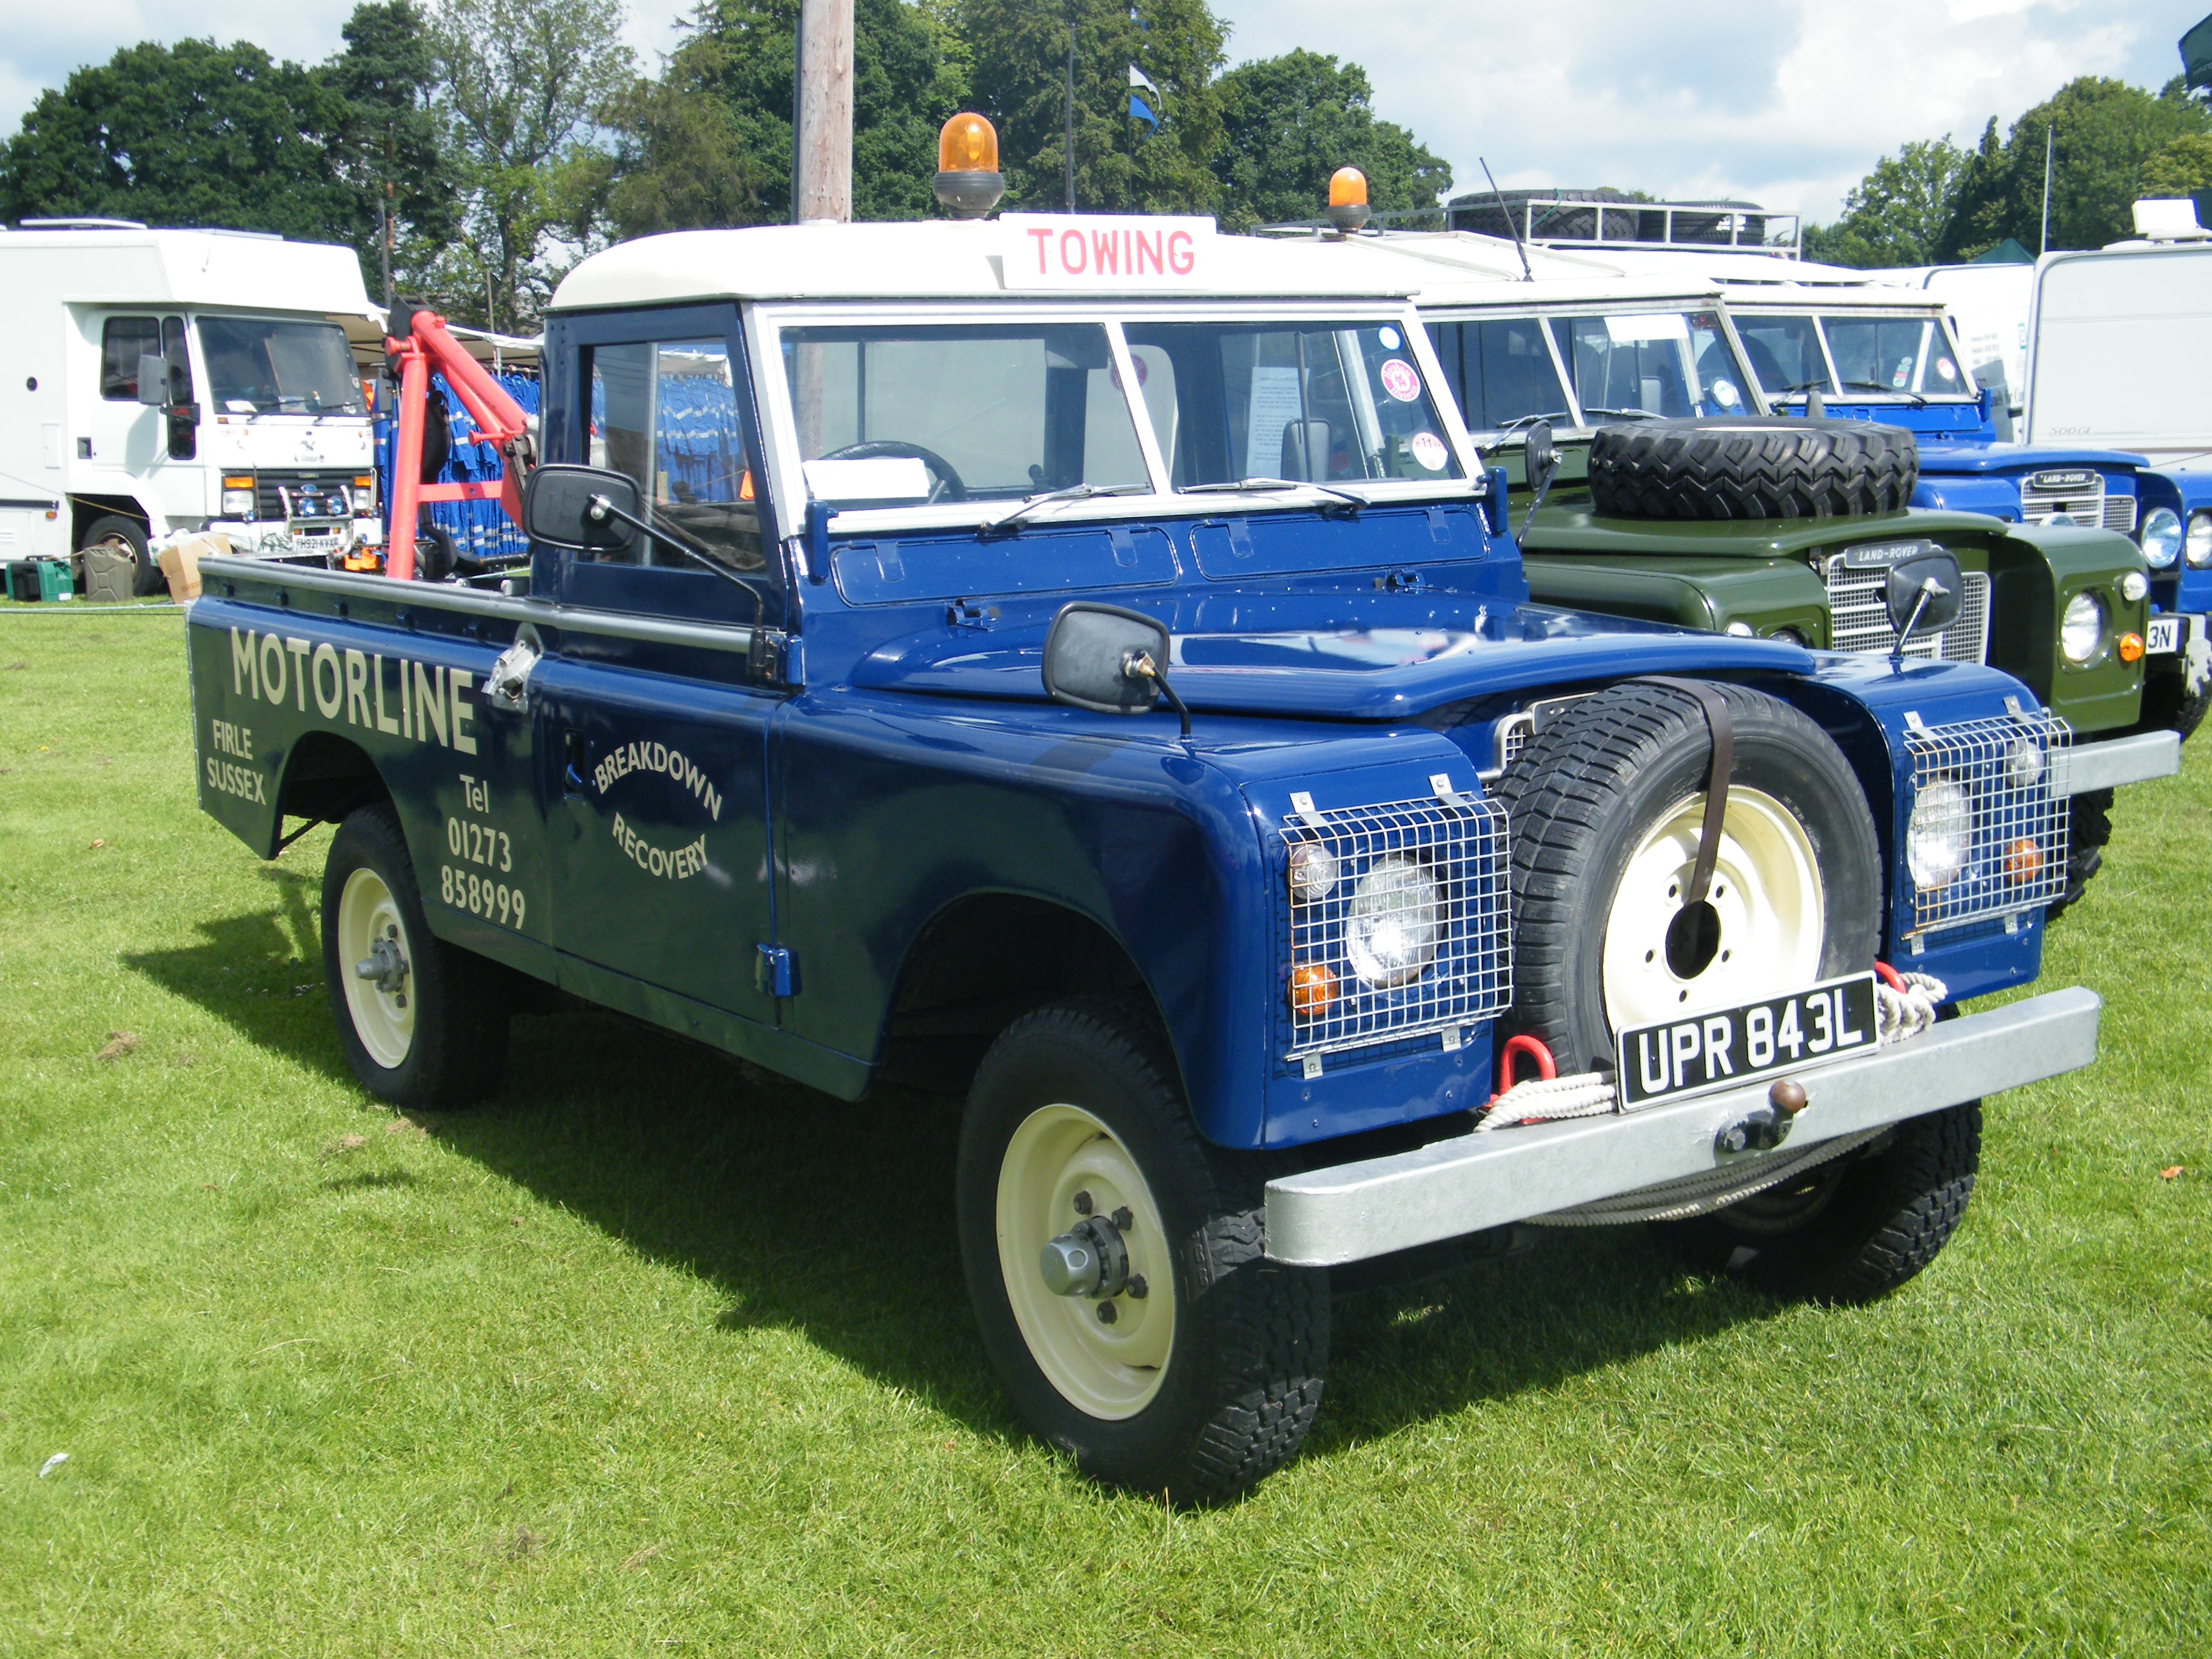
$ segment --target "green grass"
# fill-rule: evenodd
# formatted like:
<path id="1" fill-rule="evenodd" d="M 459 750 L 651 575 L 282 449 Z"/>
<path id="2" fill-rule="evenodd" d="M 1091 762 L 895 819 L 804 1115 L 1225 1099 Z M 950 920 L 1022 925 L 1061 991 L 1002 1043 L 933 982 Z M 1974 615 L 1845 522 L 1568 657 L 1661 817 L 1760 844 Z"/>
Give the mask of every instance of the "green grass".
<path id="1" fill-rule="evenodd" d="M 2088 982 L 2109 999 L 2098 1066 L 1992 1103 L 1981 1184 L 1963 1230 L 1929 1273 L 1877 1307 L 1814 1311 L 1676 1272 L 1634 1230 L 1561 1237 L 1504 1267 L 1340 1304 L 1330 1390 L 1308 1454 L 1238 1508 L 1192 1514 L 1094 1490 L 1021 1431 L 997 1395 L 965 1309 L 948 1207 L 951 1126 L 943 1110 L 892 1097 L 848 1107 L 594 1015 L 520 1020 L 509 1083 L 488 1109 L 415 1126 L 349 1083 L 322 997 L 314 916 L 323 831 L 265 866 L 193 808 L 188 708 L 176 617 L 40 615 L 0 611 L 0 1652 L 583 1654 L 598 1652 L 1650 1655 L 2202 1654 L 2212 1629 L 2212 1386 L 2206 1125 L 2212 760 L 2193 744 L 2188 775 L 2127 793 L 2105 875 L 2050 943 L 2046 983 Z"/>

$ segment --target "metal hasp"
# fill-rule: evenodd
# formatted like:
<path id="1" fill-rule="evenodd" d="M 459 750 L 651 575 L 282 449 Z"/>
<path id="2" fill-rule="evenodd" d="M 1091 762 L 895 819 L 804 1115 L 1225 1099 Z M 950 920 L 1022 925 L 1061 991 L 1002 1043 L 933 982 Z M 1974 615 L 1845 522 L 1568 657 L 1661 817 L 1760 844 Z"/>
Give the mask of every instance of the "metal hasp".
<path id="1" fill-rule="evenodd" d="M 428 309 L 402 301 L 392 313 L 394 326 L 384 346 L 400 375 L 399 407 L 386 543 L 388 575 L 401 580 L 413 580 L 419 506 L 426 501 L 496 499 L 513 523 L 521 526 L 520 476 L 530 464 L 522 442 L 527 432 L 526 414 L 512 397 L 448 335 L 442 319 Z M 421 477 L 429 374 L 439 373 L 466 408 L 478 431 L 475 442 L 490 445 L 503 458 L 503 477 L 496 484 L 486 480 L 426 484 Z"/>
<path id="2" fill-rule="evenodd" d="M 1765 1082 L 1635 1113 L 1454 1137 L 1411 1152 L 1280 1177 L 1267 1185 L 1267 1255 L 1276 1261 L 1311 1267 L 1349 1262 L 1458 1237 L 1715 1170 L 1718 1136 L 1771 1102 Z M 1801 1073 L 1808 1105 L 1791 1117 L 1792 1150 L 1868 1130 L 2080 1068 L 2095 1059 L 2101 999 L 2077 986 L 1945 1023 L 1924 1036 Z"/>

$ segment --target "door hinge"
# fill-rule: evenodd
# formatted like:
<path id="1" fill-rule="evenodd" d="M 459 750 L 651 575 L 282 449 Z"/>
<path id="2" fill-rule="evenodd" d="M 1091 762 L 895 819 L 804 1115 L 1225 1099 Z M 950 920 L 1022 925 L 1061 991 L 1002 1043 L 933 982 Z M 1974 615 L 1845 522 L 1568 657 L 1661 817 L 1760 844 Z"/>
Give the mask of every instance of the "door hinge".
<path id="1" fill-rule="evenodd" d="M 779 999 L 791 997 L 796 994 L 797 973 L 795 960 L 789 949 L 761 943 L 757 946 L 756 975 L 757 988 L 764 994 Z"/>

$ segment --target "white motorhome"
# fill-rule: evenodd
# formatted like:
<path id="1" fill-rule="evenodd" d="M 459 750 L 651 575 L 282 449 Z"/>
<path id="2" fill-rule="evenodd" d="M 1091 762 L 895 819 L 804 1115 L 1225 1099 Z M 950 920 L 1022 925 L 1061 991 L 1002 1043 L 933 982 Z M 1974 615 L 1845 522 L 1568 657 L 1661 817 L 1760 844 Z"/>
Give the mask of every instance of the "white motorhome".
<path id="1" fill-rule="evenodd" d="M 33 221 L 0 234 L 0 290 L 9 296 L 12 323 L 0 340 L 0 559 L 63 558 L 98 544 L 128 548 L 137 556 L 137 591 L 150 593 L 161 586 L 147 544 L 177 530 L 222 531 L 235 552 L 336 565 L 380 536 L 369 409 L 349 340 L 377 338 L 382 329 L 350 249 L 226 230 L 157 230 L 123 221 Z"/>

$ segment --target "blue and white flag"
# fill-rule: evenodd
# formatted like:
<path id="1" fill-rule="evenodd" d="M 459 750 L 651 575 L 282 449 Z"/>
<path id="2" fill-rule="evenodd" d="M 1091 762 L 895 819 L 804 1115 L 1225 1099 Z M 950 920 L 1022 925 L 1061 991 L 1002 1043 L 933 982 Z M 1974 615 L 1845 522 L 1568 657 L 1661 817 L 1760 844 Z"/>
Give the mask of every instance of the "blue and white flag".
<path id="1" fill-rule="evenodd" d="M 1146 123 L 1152 132 L 1157 133 L 1161 125 L 1160 119 L 1146 104 L 1133 90 L 1129 96 L 1129 113 L 1131 117 Z"/>
<path id="2" fill-rule="evenodd" d="M 1161 96 L 1158 88 L 1141 70 L 1139 67 L 1133 64 L 1128 66 L 1128 83 L 1130 87 L 1141 88 L 1152 94 L 1156 99 Z"/>

